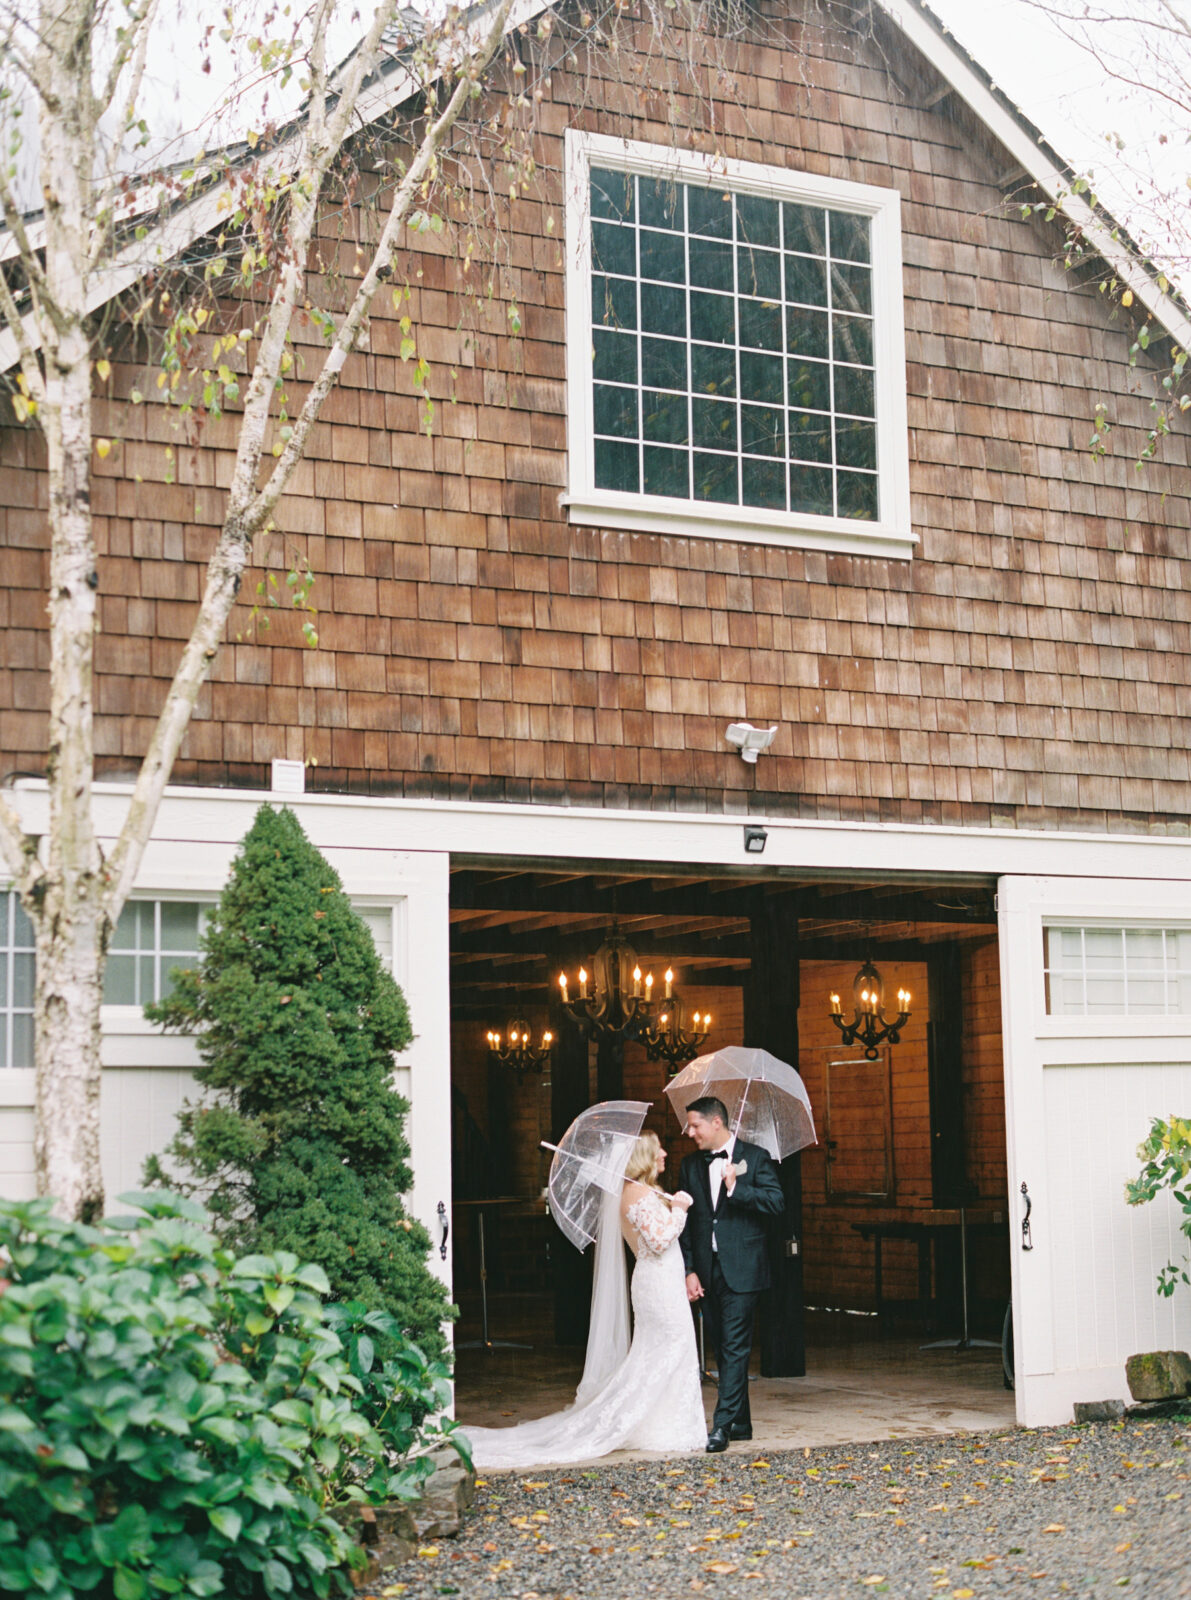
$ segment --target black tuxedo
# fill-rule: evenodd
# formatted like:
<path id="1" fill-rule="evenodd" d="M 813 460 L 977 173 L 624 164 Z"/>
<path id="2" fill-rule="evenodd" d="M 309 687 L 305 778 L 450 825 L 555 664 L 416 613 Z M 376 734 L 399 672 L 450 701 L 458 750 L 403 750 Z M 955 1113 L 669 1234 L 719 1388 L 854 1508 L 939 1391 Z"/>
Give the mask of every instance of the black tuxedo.
<path id="1" fill-rule="evenodd" d="M 704 1290 L 703 1304 L 707 1326 L 719 1363 L 719 1392 L 713 1427 L 749 1426 L 748 1373 L 754 1311 L 758 1295 L 770 1285 L 766 1222 L 783 1214 L 785 1199 L 777 1171 L 765 1149 L 738 1139 L 732 1154 L 733 1165 L 746 1165 L 729 1197 L 726 1183 L 721 1183 L 718 1206 L 712 1209 L 709 1165 L 702 1151 L 685 1156 L 680 1169 L 680 1185 L 693 1199 L 680 1241 L 687 1273 L 696 1272 Z"/>

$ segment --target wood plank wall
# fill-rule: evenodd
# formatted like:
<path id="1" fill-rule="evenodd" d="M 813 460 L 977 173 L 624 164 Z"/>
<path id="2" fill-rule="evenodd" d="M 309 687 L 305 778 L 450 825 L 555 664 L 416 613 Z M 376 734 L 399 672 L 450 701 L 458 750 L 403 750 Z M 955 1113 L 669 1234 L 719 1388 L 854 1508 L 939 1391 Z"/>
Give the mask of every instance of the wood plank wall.
<path id="1" fill-rule="evenodd" d="M 243 594 L 296 553 L 315 572 L 320 648 L 303 650 L 296 619 L 280 613 L 254 637 L 238 612 L 174 773 L 184 783 L 262 785 L 272 756 L 311 759 L 311 787 L 420 797 L 763 812 L 780 816 L 1183 832 L 1191 805 L 1191 570 L 1186 433 L 1164 440 L 1157 463 L 1133 470 L 1148 424 L 1148 370 L 1129 371 L 1134 322 L 1062 269 L 1060 236 L 1005 206 L 1005 153 L 960 128 L 931 76 L 902 44 L 894 84 L 881 49 L 847 27 L 851 11 L 792 2 L 768 44 L 722 41 L 699 71 L 717 94 L 715 147 L 725 155 L 899 189 L 903 205 L 911 489 L 919 550 L 912 563 L 569 526 L 558 499 L 566 481 L 562 137 L 568 125 L 655 143 L 704 143 L 702 113 L 651 58 L 648 89 L 539 63 L 526 38 L 540 193 L 500 203 L 509 270 L 493 303 L 477 312 L 460 295 L 455 239 L 419 235 L 398 267 L 438 404 L 436 435 L 422 435 L 396 308 L 379 296 L 365 349 L 350 358 Z M 188 627 L 230 475 L 235 417 L 207 424 L 201 441 L 154 401 L 130 406 L 132 388 L 158 392 L 130 347 L 96 396 L 95 429 L 122 442 L 95 470 L 92 503 L 101 562 L 96 734 L 100 773 L 125 774 L 141 755 Z M 0 773 L 42 770 L 46 754 L 46 485 L 38 435 L 4 413 L 0 450 Z M 751 769 L 723 742 L 724 725 L 737 717 L 780 724 L 775 749 Z M 325 265 L 354 277 L 361 215 L 336 213 L 324 227 Z M 1115 423 L 1102 463 L 1086 451 L 1099 398 Z M 509 299 L 515 293 L 522 331 L 510 332 Z M 293 409 L 306 392 L 300 374 L 288 388 Z M 250 314 L 228 301 L 232 325 Z"/>

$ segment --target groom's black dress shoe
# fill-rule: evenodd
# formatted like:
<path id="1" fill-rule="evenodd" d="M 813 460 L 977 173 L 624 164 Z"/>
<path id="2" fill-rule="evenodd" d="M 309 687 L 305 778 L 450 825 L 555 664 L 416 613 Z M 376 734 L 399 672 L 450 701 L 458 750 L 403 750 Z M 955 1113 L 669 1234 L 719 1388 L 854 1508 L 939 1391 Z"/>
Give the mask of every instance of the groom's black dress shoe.
<path id="1" fill-rule="evenodd" d="M 729 1437 L 731 1441 L 751 1441 L 753 1437 L 753 1431 L 751 1425 L 745 1424 L 733 1424 L 730 1429 Z"/>
<path id="2" fill-rule="evenodd" d="M 706 1448 L 706 1453 L 717 1453 L 727 1450 L 729 1443 L 729 1434 L 722 1428 L 715 1428 L 709 1433 Z"/>

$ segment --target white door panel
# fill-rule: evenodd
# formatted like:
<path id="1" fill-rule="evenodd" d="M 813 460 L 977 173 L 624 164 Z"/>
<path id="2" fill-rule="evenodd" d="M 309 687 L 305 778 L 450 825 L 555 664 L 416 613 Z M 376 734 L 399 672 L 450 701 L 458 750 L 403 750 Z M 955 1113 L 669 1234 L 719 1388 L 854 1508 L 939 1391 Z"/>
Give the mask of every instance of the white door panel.
<path id="1" fill-rule="evenodd" d="M 1000 906 L 1010 1200 L 1019 1207 L 1012 1237 L 1018 1419 L 1027 1426 L 1070 1421 L 1074 1401 L 1129 1398 L 1123 1369 L 1128 1355 L 1152 1349 L 1191 1348 L 1191 1295 L 1183 1285 L 1170 1300 L 1155 1291 L 1158 1269 L 1186 1252 L 1177 1207 L 1168 1195 L 1137 1209 L 1125 1204 L 1125 1182 L 1139 1170 L 1136 1152 L 1153 1118 L 1191 1112 L 1191 1015 L 1109 1016 L 1059 1021 L 1047 1016 L 1042 953 L 1046 921 L 1103 926 L 1108 917 L 1124 925 L 1185 926 L 1191 921 L 1187 885 L 1173 881 L 1001 879 Z M 1033 1205 L 1031 1251 L 1022 1250 L 1020 1185 L 1026 1182 Z"/>

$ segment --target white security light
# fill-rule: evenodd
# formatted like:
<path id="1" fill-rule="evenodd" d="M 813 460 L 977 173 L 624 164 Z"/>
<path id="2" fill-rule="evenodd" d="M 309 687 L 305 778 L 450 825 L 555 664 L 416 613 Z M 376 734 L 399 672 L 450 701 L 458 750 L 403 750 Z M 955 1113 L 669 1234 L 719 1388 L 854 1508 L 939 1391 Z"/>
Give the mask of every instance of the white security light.
<path id="1" fill-rule="evenodd" d="M 764 852 L 767 840 L 767 830 L 761 826 L 745 824 L 744 829 L 744 848 L 746 852 L 759 854 Z"/>
<path id="2" fill-rule="evenodd" d="M 756 764 L 759 753 L 768 749 L 776 737 L 777 724 L 766 729 L 757 728 L 748 723 L 735 723 L 728 726 L 725 736 L 728 742 L 738 747 L 743 760 L 750 764 Z"/>

